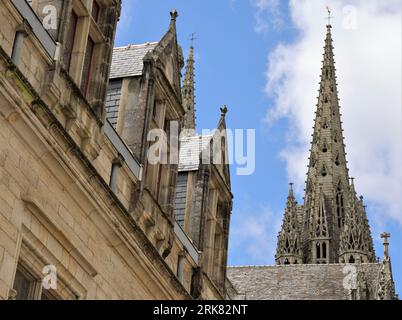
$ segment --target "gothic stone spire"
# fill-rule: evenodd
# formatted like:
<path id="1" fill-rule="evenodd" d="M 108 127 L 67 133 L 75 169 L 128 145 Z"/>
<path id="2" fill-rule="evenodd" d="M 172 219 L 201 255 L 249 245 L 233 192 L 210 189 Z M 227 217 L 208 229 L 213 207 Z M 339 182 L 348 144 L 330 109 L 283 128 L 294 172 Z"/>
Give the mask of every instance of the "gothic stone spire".
<path id="1" fill-rule="evenodd" d="M 195 92 L 194 69 L 194 48 L 195 47 L 191 46 L 189 56 L 187 61 L 186 70 L 182 91 L 183 102 L 183 106 L 186 112 L 184 118 L 183 129 L 195 132 Z"/>
<path id="2" fill-rule="evenodd" d="M 282 228 L 278 236 L 278 240 L 277 253 L 275 258 L 278 265 L 285 264 L 295 264 L 302 263 L 301 244 L 301 238 L 297 213 L 298 209 L 297 203 L 293 191 L 293 184 L 290 184 L 290 188 Z"/>
<path id="3" fill-rule="evenodd" d="M 359 259 L 365 262 L 375 262 L 371 236 L 365 211 L 356 195 L 354 184 L 350 182 L 347 164 L 337 86 L 333 43 L 331 30 L 332 26 L 327 24 L 327 32 L 326 36 L 320 85 L 311 152 L 308 172 L 304 205 L 298 208 L 303 212 L 301 225 L 300 223 L 303 255 L 303 263 L 333 263 L 353 261 Z"/>

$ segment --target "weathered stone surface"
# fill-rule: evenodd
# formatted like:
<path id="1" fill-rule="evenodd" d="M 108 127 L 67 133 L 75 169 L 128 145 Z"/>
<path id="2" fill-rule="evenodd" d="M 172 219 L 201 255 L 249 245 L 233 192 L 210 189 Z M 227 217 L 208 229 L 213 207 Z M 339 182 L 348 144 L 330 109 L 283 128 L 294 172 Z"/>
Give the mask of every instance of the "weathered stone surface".
<path id="1" fill-rule="evenodd" d="M 343 273 L 345 267 L 351 265 L 334 264 L 329 265 L 298 265 L 274 266 L 228 267 L 228 277 L 240 295 L 244 295 L 246 299 L 251 300 L 351 300 L 351 294 L 349 290 L 344 288 L 344 284 L 346 277 L 351 272 Z M 367 279 L 372 295 L 377 283 L 379 272 L 381 268 L 381 264 L 363 264 L 359 266 L 355 266 L 358 272 L 363 272 Z"/>

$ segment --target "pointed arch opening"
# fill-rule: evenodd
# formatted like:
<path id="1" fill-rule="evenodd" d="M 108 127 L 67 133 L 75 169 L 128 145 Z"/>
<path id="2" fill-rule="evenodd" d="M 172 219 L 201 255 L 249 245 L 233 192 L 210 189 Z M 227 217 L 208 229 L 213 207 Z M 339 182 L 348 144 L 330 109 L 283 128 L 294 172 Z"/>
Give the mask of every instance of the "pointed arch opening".
<path id="1" fill-rule="evenodd" d="M 325 117 L 322 128 L 325 129 L 323 130 L 329 129 L 329 124 L 327 119 Z"/>
<path id="2" fill-rule="evenodd" d="M 351 263 L 351 264 L 355 263 L 355 259 L 353 255 L 351 255 L 349 259 L 349 263 Z"/>
<path id="3" fill-rule="evenodd" d="M 324 164 L 321 172 L 321 175 L 324 177 L 326 177 L 328 173 L 327 172 L 326 166 Z"/>
<path id="4" fill-rule="evenodd" d="M 316 257 L 317 259 L 321 259 L 321 244 L 319 241 L 316 245 Z"/>
<path id="5" fill-rule="evenodd" d="M 336 214 L 337 218 L 338 228 L 343 228 L 344 222 L 345 209 L 344 206 L 344 196 L 342 190 L 341 182 L 339 182 L 336 191 Z"/>
<path id="6" fill-rule="evenodd" d="M 338 152 L 335 158 L 335 164 L 336 166 L 340 166 L 341 162 L 340 164 L 340 156 Z"/>
<path id="7" fill-rule="evenodd" d="M 328 145 L 326 141 L 325 140 L 323 144 L 322 151 L 323 153 L 327 153 L 328 151 Z"/>
<path id="8" fill-rule="evenodd" d="M 316 165 L 317 161 L 317 157 L 315 153 L 313 153 L 311 159 L 311 166 L 313 169 Z"/>
<path id="9" fill-rule="evenodd" d="M 334 138 L 334 142 L 337 143 L 338 143 L 339 139 L 338 137 L 338 133 L 336 132 L 335 131 Z"/>

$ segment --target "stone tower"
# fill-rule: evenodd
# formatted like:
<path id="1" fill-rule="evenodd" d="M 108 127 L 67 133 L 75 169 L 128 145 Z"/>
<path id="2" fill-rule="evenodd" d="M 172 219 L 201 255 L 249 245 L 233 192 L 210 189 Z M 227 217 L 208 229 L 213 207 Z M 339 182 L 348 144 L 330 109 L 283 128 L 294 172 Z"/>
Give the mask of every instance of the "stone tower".
<path id="1" fill-rule="evenodd" d="M 193 135 L 195 132 L 196 123 L 195 125 L 195 91 L 194 70 L 194 66 L 195 62 L 194 57 L 194 48 L 195 47 L 191 46 L 189 56 L 187 60 L 186 67 L 186 71 L 182 89 L 183 106 L 186 112 L 183 121 L 183 129 L 188 130 L 189 134 Z"/>
<path id="2" fill-rule="evenodd" d="M 287 203 L 282 229 L 279 234 L 276 261 L 277 265 L 288 264 L 331 264 L 336 263 L 375 262 L 375 256 L 370 229 L 368 222 L 362 197 L 358 198 L 355 190 L 354 179 L 349 177 L 349 171 L 347 165 L 335 71 L 336 73 L 331 31 L 332 26 L 327 24 L 327 33 L 325 43 L 321 78 L 314 130 L 308 169 L 308 175 L 303 206 L 299 206 L 296 201 L 291 187 Z"/>

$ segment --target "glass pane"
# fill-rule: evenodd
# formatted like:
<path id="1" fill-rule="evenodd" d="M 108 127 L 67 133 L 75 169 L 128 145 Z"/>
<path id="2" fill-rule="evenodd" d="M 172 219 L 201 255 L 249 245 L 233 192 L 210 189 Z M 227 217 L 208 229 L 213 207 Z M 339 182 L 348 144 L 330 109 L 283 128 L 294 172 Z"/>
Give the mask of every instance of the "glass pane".
<path id="1" fill-rule="evenodd" d="M 17 295 L 16 300 L 28 300 L 29 296 L 29 292 L 32 281 L 25 276 L 20 270 L 17 270 L 14 284 L 14 288 L 17 292 Z"/>

